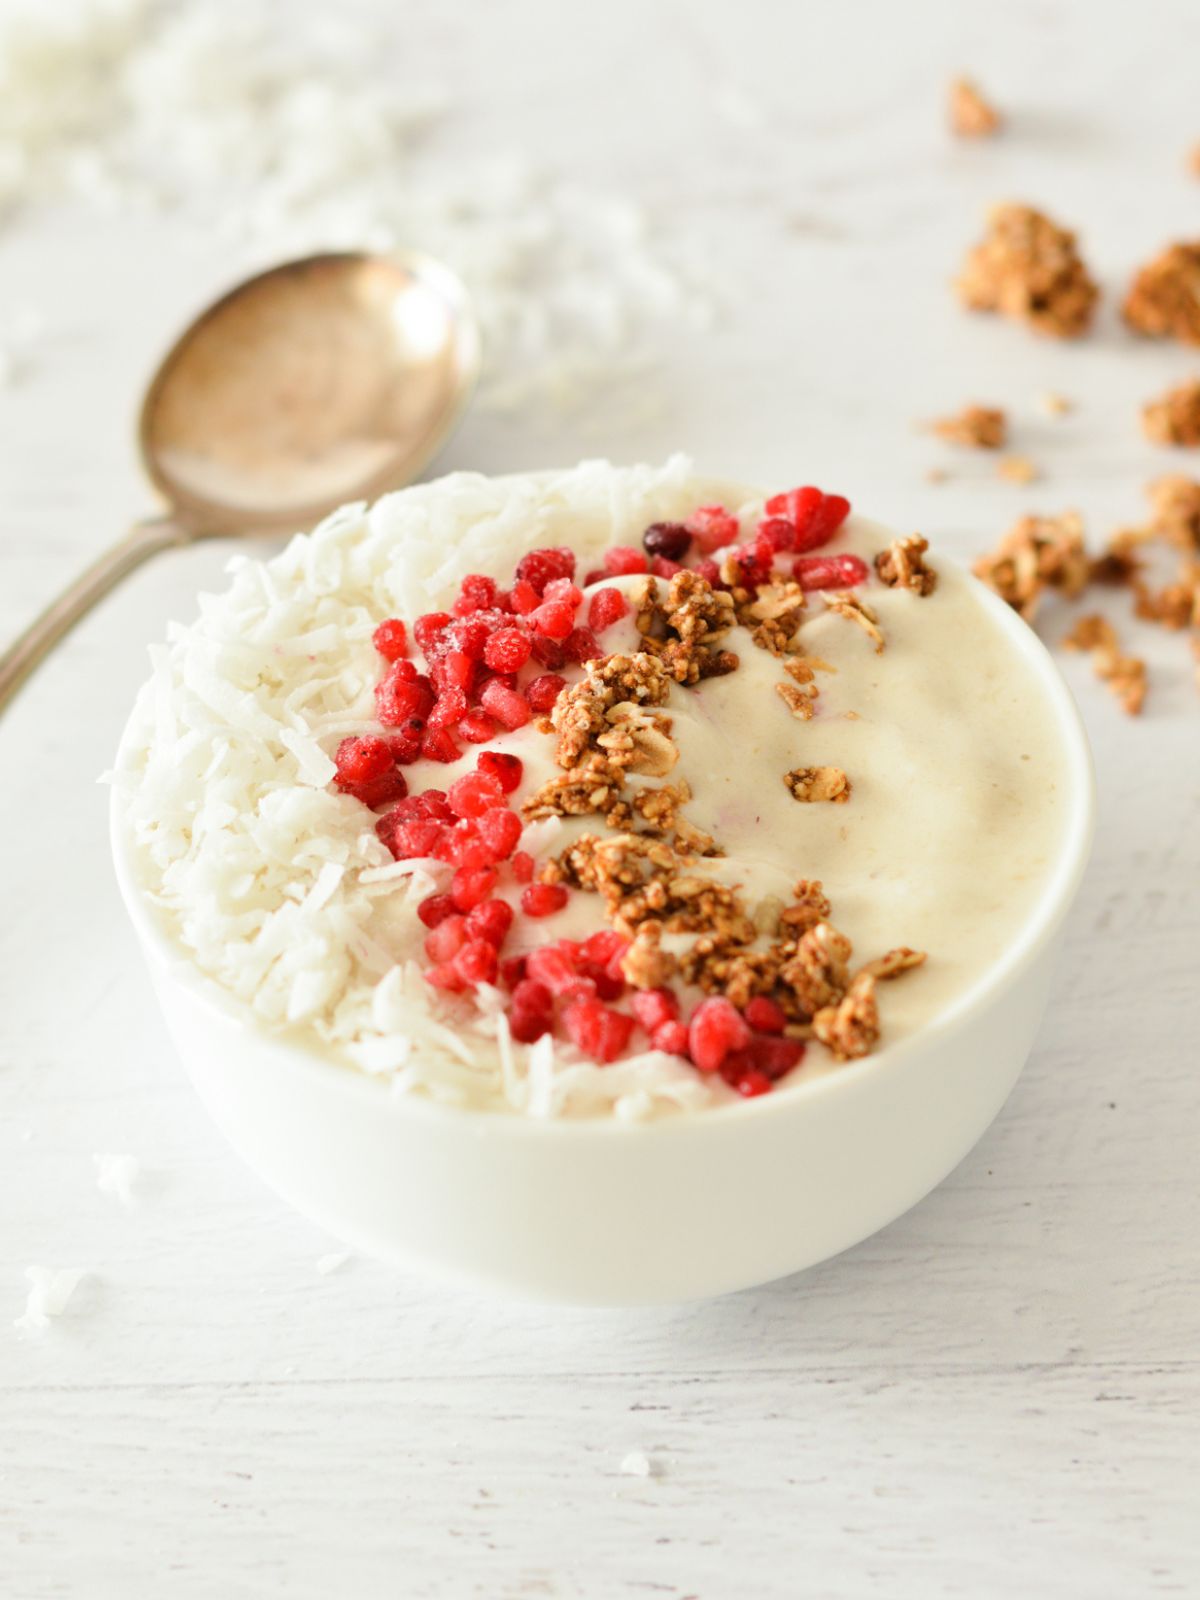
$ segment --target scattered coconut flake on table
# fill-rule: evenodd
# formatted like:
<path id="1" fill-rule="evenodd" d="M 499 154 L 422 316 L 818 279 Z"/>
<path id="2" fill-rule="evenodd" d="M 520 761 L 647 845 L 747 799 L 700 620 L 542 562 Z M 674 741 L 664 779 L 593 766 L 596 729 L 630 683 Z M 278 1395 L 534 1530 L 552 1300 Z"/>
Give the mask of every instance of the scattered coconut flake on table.
<path id="1" fill-rule="evenodd" d="M 97 1187 L 102 1193 L 114 1195 L 127 1208 L 135 1203 L 134 1188 L 141 1174 L 141 1165 L 137 1158 L 127 1154 L 98 1153 L 92 1157 L 96 1168 Z"/>
<path id="2" fill-rule="evenodd" d="M 32 1265 L 26 1269 L 26 1277 L 30 1284 L 24 1314 L 14 1321 L 14 1327 L 21 1333 L 41 1331 L 48 1327 L 51 1319 L 62 1315 L 81 1280 L 87 1275 L 84 1269 L 53 1269 L 38 1265 Z"/>
<path id="3" fill-rule="evenodd" d="M 620 1463 L 620 1470 L 622 1474 L 644 1478 L 648 1478 L 656 1475 L 656 1467 L 649 1457 L 642 1451 L 634 1451 L 627 1454 Z"/>
<path id="4" fill-rule="evenodd" d="M 316 249 L 419 247 L 445 260 L 467 283 L 482 325 L 486 364 L 480 398 L 499 411 L 535 402 L 576 411 L 602 393 L 653 409 L 646 372 L 663 323 L 710 324 L 715 300 L 693 263 L 670 260 L 641 210 L 624 199 L 593 191 L 522 156 L 440 157 L 435 136 L 447 104 L 436 86 L 396 83 L 402 40 L 386 23 L 311 17 L 303 29 L 281 30 L 271 0 L 211 0 L 203 7 L 173 7 L 162 0 L 91 0 L 65 18 L 27 5 L 0 28 L 0 221 L 59 197 L 111 214 L 170 212 L 176 225 L 228 235 L 248 267 Z M 479 143 L 490 151 L 495 135 L 484 127 Z"/>

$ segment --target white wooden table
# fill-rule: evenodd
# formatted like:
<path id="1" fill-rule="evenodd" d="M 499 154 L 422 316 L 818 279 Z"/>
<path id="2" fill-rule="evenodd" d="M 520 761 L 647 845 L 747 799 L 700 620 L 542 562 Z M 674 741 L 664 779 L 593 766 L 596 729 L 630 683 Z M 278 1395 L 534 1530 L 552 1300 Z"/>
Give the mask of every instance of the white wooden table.
<path id="1" fill-rule="evenodd" d="M 1200 1592 L 1197 1134 L 1200 1130 L 1200 702 L 1178 637 L 1146 639 L 1155 679 L 1144 718 L 1127 722 L 1077 658 L 1064 662 L 1094 739 L 1102 803 L 1095 861 L 1071 926 L 1057 995 L 1020 1086 L 981 1145 L 924 1205 L 854 1251 L 796 1279 L 712 1305 L 612 1314 L 523 1309 L 464 1297 L 358 1259 L 323 1277 L 315 1263 L 336 1246 L 259 1187 L 209 1127 L 172 1057 L 112 884 L 98 787 L 152 640 L 221 574 L 226 548 L 161 557 L 83 626 L 0 726 L 0 1592 L 9 1600 L 146 1596 L 822 1596 L 1135 1596 Z M 1026 509 L 1080 507 L 1096 537 L 1140 515 L 1142 482 L 1172 465 L 1140 439 L 1135 408 L 1200 359 L 1125 338 L 1112 305 L 1131 268 L 1171 238 L 1200 234 L 1200 184 L 1184 176 L 1181 154 L 1200 133 L 1195 87 L 1200 18 L 1190 3 L 767 5 L 481 4 L 417 4 L 393 31 L 398 82 L 436 75 L 450 90 L 460 148 L 512 142 L 648 207 L 674 241 L 729 286 L 729 314 L 709 336 L 669 335 L 661 420 L 633 425 L 613 403 L 573 416 L 469 417 L 441 465 L 498 469 L 564 463 L 585 454 L 654 459 L 682 446 L 712 469 L 778 483 L 815 477 L 883 518 L 969 556 Z M 218 244 L 164 220 L 117 224 L 55 211 L 0 235 L 0 305 L 33 302 L 51 328 L 27 381 L 0 393 L 0 632 L 8 634 L 147 502 L 130 456 L 129 421 L 146 368 L 176 320 L 237 272 Z M 1095 336 L 1077 347 L 1037 342 L 1018 328 L 958 313 L 945 286 L 989 202 L 1028 198 L 1077 226 L 1108 299 Z M 1026 490 L 996 480 L 990 459 L 950 457 L 912 424 L 972 398 L 1006 406 L 1045 480 Z M 965 65 L 1013 115 L 1004 140 L 964 149 L 942 134 L 943 82 Z M 18 1337 L 28 1263 L 87 1268 L 91 1276 L 42 1337 Z M 96 1189 L 94 1152 L 132 1153 L 145 1168 L 132 1209 Z M 1051 421 L 1034 404 L 1050 388 L 1078 401 L 1072 416 Z M 739 93 L 762 107 L 761 127 L 736 116 Z M 631 1451 L 650 1459 L 650 1477 L 620 1470 Z M 935 487 L 923 475 L 937 461 L 956 473 Z"/>

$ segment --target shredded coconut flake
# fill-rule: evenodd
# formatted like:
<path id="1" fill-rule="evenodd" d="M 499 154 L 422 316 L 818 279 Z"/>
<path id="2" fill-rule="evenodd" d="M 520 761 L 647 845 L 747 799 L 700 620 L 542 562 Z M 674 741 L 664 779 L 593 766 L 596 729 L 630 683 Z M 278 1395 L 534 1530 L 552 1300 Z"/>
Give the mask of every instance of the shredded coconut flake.
<path id="1" fill-rule="evenodd" d="M 102 1193 L 114 1195 L 124 1206 L 132 1206 L 135 1202 L 134 1188 L 141 1174 L 141 1165 L 137 1158 L 127 1154 L 98 1153 L 93 1156 L 97 1186 Z"/>
<path id="2" fill-rule="evenodd" d="M 53 1269 L 38 1265 L 32 1265 L 26 1269 L 26 1277 L 30 1284 L 24 1314 L 14 1321 L 14 1327 L 21 1333 L 44 1331 L 49 1325 L 50 1320 L 63 1314 L 79 1283 L 88 1274 L 82 1269 Z"/>

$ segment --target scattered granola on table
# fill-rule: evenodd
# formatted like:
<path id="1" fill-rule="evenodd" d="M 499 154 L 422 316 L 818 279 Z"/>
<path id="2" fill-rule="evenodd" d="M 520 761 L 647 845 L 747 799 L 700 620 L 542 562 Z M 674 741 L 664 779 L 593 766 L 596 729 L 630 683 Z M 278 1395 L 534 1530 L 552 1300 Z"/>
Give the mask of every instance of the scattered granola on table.
<path id="1" fill-rule="evenodd" d="M 1095 673 L 1101 680 L 1106 682 L 1125 712 L 1131 715 L 1141 714 L 1146 694 L 1146 669 L 1143 659 L 1122 655 L 1115 629 L 1108 620 L 1098 614 L 1089 614 L 1078 619 L 1075 626 L 1062 642 L 1066 649 L 1090 652 Z"/>
<path id="2" fill-rule="evenodd" d="M 1003 125 L 1003 118 L 972 79 L 959 77 L 951 81 L 948 98 L 948 114 L 951 130 L 956 136 L 964 138 L 985 138 L 995 135 Z"/>
<path id="3" fill-rule="evenodd" d="M 1157 400 L 1147 403 L 1142 410 L 1142 424 L 1144 433 L 1151 441 L 1161 445 L 1191 447 L 1200 445 L 1200 379 L 1193 378 L 1173 388 Z"/>
<path id="4" fill-rule="evenodd" d="M 934 420 L 929 427 L 936 436 L 956 446 L 991 450 L 1003 448 L 1007 439 L 1007 418 L 1002 409 L 970 404 L 959 413 Z"/>
<path id="5" fill-rule="evenodd" d="M 1074 234 L 1060 228 L 1041 212 L 1019 204 L 1005 204 L 992 210 L 987 237 L 970 251 L 955 286 L 960 299 L 968 309 L 995 312 L 1026 322 L 1036 333 L 1058 338 L 1077 338 L 1088 331 L 1099 293 L 1078 251 Z"/>
<path id="6" fill-rule="evenodd" d="M 1043 391 L 1038 398 L 1038 404 L 1043 413 L 1049 416 L 1059 417 L 1069 414 L 1074 408 L 1073 402 L 1066 396 L 1056 391 Z"/>
<path id="7" fill-rule="evenodd" d="M 1124 319 L 1133 330 L 1147 337 L 1172 338 L 1187 344 L 1200 344 L 1200 241 L 1174 243 L 1138 271 L 1126 297 L 1123 308 Z"/>
<path id="8" fill-rule="evenodd" d="M 1056 517 L 1023 516 L 990 553 L 980 556 L 973 565 L 972 572 L 1029 621 L 1034 617 L 1044 591 L 1055 588 L 1071 599 L 1082 593 L 1090 577 L 1090 565 L 1084 543 L 1083 525 L 1078 513 L 1068 512 Z"/>

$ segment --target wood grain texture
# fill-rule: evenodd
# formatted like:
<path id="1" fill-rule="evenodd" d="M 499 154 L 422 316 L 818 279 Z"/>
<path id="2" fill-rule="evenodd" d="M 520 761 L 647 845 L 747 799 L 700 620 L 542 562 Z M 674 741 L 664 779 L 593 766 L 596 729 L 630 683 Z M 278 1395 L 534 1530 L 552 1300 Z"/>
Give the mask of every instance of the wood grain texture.
<path id="1" fill-rule="evenodd" d="M 126 1596 L 681 1597 L 1125 1597 L 1200 1593 L 1198 1538 L 1200 999 L 1200 705 L 1179 638 L 1142 634 L 1153 680 L 1145 717 L 1128 723 L 1077 658 L 1063 661 L 1093 738 L 1102 804 L 1095 859 L 1068 932 L 1056 997 L 1021 1083 L 983 1142 L 922 1206 L 855 1250 L 796 1279 L 705 1306 L 627 1313 L 545 1311 L 472 1299 L 359 1260 L 320 1277 L 331 1242 L 264 1192 L 209 1128 L 172 1058 L 111 881 L 99 773 L 108 763 L 152 639 L 219 581 L 228 546 L 165 558 L 130 581 L 44 669 L 0 728 L 0 1594 L 7 1600 L 126 1600 Z M 1128 340 L 1111 307 L 1130 269 L 1171 237 L 1200 233 L 1200 189 L 1181 164 L 1197 134 L 1193 71 L 1200 21 L 1190 4 L 1147 0 L 1134 27 L 1116 0 L 1044 4 L 882 4 L 611 4 L 585 14 L 530 0 L 495 6 L 416 4 L 390 27 L 396 81 L 450 84 L 463 146 L 522 145 L 651 209 L 673 242 L 725 285 L 725 317 L 705 337 L 663 331 L 661 421 L 631 425 L 620 401 L 599 399 L 586 415 L 471 416 L 440 465 L 512 470 L 602 454 L 629 461 L 685 447 L 714 472 L 828 482 L 880 517 L 969 556 L 1026 509 L 1080 508 L 1095 536 L 1139 516 L 1145 479 L 1195 461 L 1153 450 L 1135 428 L 1139 404 L 1197 366 L 1194 355 Z M 0 235 L 0 304 L 37 304 L 53 331 L 29 380 L 0 394 L 0 634 L 6 635 L 148 503 L 129 456 L 128 424 L 144 372 L 181 313 L 237 274 L 225 245 L 159 219 L 131 224 L 47 211 Z M 945 286 L 993 199 L 1030 198 L 1078 228 L 1108 304 L 1094 337 L 1067 348 L 956 310 Z M 971 399 L 1005 406 L 1044 479 L 1026 490 L 996 480 L 990 459 L 950 455 L 912 426 Z M 960 69 L 975 70 L 1012 119 L 1004 140 L 964 150 L 941 133 L 942 86 Z M 90 1269 L 71 1309 L 39 1339 L 13 1334 L 29 1262 Z M 133 1209 L 96 1190 L 92 1155 L 128 1150 L 146 1169 Z M 715 87 L 738 89 L 762 105 L 762 126 L 738 126 L 713 111 Z M 1070 417 L 1046 419 L 1034 402 L 1048 388 L 1077 401 Z M 619 1472 L 631 1450 L 656 1464 L 649 1480 Z M 348 11 L 387 17 L 382 0 L 352 0 Z M 1067 608 L 1046 615 L 1048 637 L 1070 626 Z M 923 476 L 934 461 L 954 474 L 935 488 Z"/>

